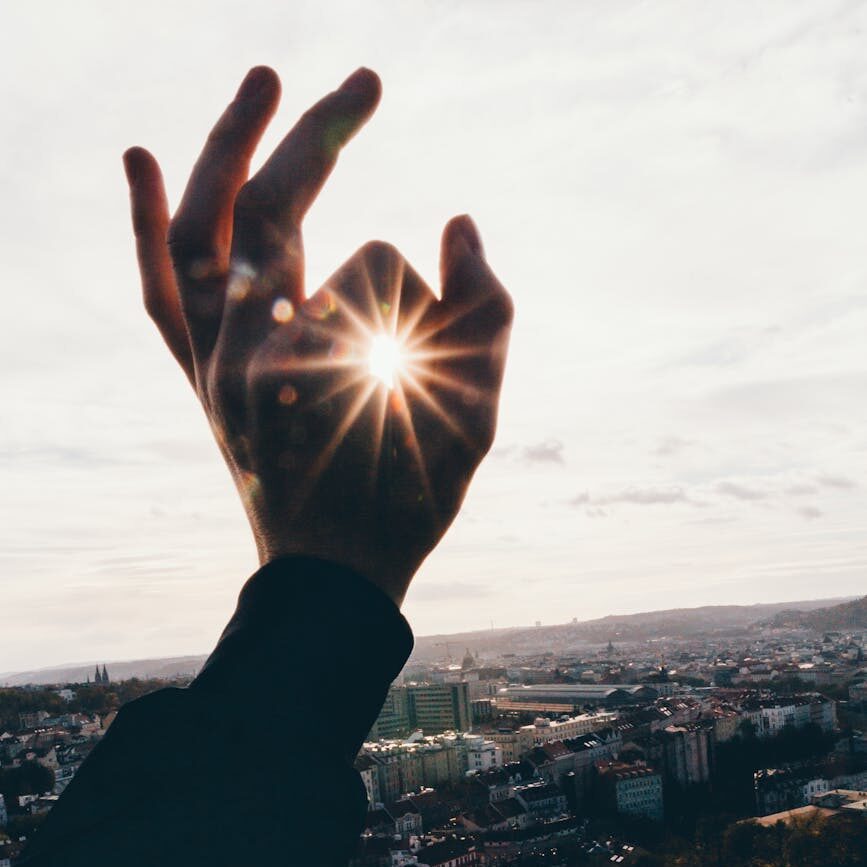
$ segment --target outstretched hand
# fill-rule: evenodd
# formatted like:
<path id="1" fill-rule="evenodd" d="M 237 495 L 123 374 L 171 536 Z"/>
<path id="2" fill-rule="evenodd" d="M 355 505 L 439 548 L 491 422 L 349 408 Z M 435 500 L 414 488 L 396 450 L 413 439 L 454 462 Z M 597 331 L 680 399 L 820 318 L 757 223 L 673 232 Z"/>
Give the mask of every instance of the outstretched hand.
<path id="1" fill-rule="evenodd" d="M 279 101 L 280 83 L 272 69 L 253 68 L 212 131 L 171 221 L 158 163 L 145 149 L 133 148 L 124 154 L 146 308 L 196 391 L 242 497 L 263 563 L 283 554 L 302 554 L 340 563 L 364 575 L 400 604 L 414 573 L 457 514 L 472 475 L 492 443 L 512 313 L 510 298 L 487 266 L 476 229 L 468 217 L 454 218 L 444 229 L 441 253 L 442 296 L 439 301 L 393 246 L 374 241 L 362 248 L 310 298 L 305 298 L 302 220 L 335 164 L 339 150 L 370 117 L 380 98 L 380 83 L 375 73 L 362 68 L 305 113 L 254 177 L 247 179 L 253 152 Z"/>

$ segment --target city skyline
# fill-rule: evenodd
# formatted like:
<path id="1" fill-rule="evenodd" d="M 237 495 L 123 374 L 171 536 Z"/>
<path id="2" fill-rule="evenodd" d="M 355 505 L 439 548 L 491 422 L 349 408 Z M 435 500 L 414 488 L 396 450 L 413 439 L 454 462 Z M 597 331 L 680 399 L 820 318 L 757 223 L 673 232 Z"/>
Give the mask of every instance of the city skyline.
<path id="1" fill-rule="evenodd" d="M 10 70 L 0 84 L 13 131 L 3 145 L 0 187 L 8 204 L 0 237 L 7 304 L 2 352 L 5 417 L 0 433 L 3 480 L 0 670 L 32 669 L 64 658 L 127 659 L 201 653 L 214 644 L 256 559 L 243 513 L 195 399 L 141 308 L 120 154 L 133 143 L 150 147 L 164 165 L 172 205 L 213 122 L 250 66 L 268 62 L 284 79 L 284 99 L 257 158 L 257 165 L 301 111 L 362 63 L 380 72 L 384 88 L 382 107 L 346 151 L 305 226 L 310 292 L 371 237 L 392 241 L 434 288 L 439 234 L 448 217 L 466 211 L 476 219 L 492 266 L 515 300 L 517 312 L 497 443 L 480 470 L 460 517 L 416 578 L 403 610 L 419 635 L 670 608 L 863 595 L 867 561 L 867 357 L 867 261 L 861 229 L 867 197 L 867 65 L 860 36 L 867 10 L 845 5 L 820 11 L 810 3 L 732 4 L 722 12 L 672 4 L 550 4 L 542 16 L 510 1 L 488 16 L 478 5 L 285 8 L 254 1 L 240 26 L 230 4 L 155 5 L 147 15 L 132 4 L 88 3 L 54 11 L 50 25 L 24 6 L 6 13 L 18 37 L 4 57 Z"/>

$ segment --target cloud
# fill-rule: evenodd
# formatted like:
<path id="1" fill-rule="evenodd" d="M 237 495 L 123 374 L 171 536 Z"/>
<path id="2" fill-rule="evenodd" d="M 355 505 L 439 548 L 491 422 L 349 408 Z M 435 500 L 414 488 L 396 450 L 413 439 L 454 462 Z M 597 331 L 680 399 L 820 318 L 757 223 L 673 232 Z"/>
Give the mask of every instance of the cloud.
<path id="1" fill-rule="evenodd" d="M 414 584 L 412 590 L 412 598 L 417 601 L 439 601 L 445 599 L 470 599 L 486 597 L 492 595 L 492 588 L 484 585 L 461 582 L 442 582 L 431 581 L 420 584 Z"/>
<path id="2" fill-rule="evenodd" d="M 562 464 L 566 462 L 563 456 L 564 446 L 561 441 L 554 439 L 548 439 L 543 442 L 530 446 L 524 448 L 522 457 L 525 461 L 533 463 L 553 463 Z"/>
<path id="3" fill-rule="evenodd" d="M 659 487 L 649 487 L 645 488 L 631 487 L 617 494 L 596 500 L 598 504 L 621 503 L 628 503 L 638 505 L 652 505 L 661 504 L 668 505 L 676 503 L 688 503 L 693 504 L 682 488 L 678 487 L 663 488 Z"/>
<path id="4" fill-rule="evenodd" d="M 16 466 L 37 464 L 50 467 L 63 466 L 86 469 L 97 467 L 136 463 L 132 460 L 118 461 L 102 452 L 93 449 L 47 444 L 46 445 L 24 446 L 9 445 L 0 448 L 0 464 Z"/>
<path id="5" fill-rule="evenodd" d="M 593 517 L 606 516 L 604 510 L 597 507 L 620 503 L 624 503 L 636 505 L 648 505 L 686 503 L 695 506 L 696 502 L 690 499 L 681 487 L 629 487 L 618 493 L 599 497 L 592 497 L 586 492 L 579 494 L 568 501 L 570 505 L 575 507 L 586 506 L 596 507 L 587 510 L 588 514 L 594 511 Z"/>
<path id="6" fill-rule="evenodd" d="M 840 417 L 841 407 L 859 406 L 867 385 L 867 374 L 855 369 L 849 372 L 814 374 L 761 381 L 747 382 L 719 387 L 709 392 L 708 399 L 715 409 L 724 413 L 730 418 L 733 413 L 743 414 L 753 419 L 757 417 L 774 420 L 779 424 L 786 418 Z"/>
<path id="7" fill-rule="evenodd" d="M 768 496 L 766 492 L 755 488 L 751 488 L 734 482 L 721 482 L 716 485 L 716 489 L 718 493 L 733 497 L 740 500 L 749 501 L 754 501 L 764 499 Z"/>
<path id="8" fill-rule="evenodd" d="M 814 495 L 819 492 L 816 486 L 807 484 L 796 484 L 785 489 L 784 493 L 789 496 L 799 496 Z"/>
<path id="9" fill-rule="evenodd" d="M 675 455 L 696 443 L 692 440 L 687 440 L 673 435 L 662 438 L 657 446 L 652 452 L 652 454 L 662 457 Z"/>
<path id="10" fill-rule="evenodd" d="M 821 510 L 814 506 L 805 506 L 796 510 L 798 514 L 806 519 L 811 520 L 822 517 L 823 513 Z"/>
<path id="11" fill-rule="evenodd" d="M 822 486 L 843 490 L 848 490 L 856 488 L 858 484 L 854 481 L 845 477 L 836 475 L 821 475 L 815 480 Z"/>

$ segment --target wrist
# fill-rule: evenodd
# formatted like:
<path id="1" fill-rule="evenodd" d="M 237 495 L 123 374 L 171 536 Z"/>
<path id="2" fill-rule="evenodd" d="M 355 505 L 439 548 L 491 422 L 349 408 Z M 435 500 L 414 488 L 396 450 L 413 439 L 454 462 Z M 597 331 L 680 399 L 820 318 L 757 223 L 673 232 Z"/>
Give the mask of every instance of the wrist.
<path id="1" fill-rule="evenodd" d="M 295 557 L 308 558 L 345 569 L 355 574 L 358 578 L 374 586 L 390 599 L 397 608 L 401 607 L 411 582 L 418 567 L 410 567 L 404 564 L 386 563 L 379 558 L 364 553 L 342 550 L 333 545 L 323 544 L 292 542 L 277 542 L 256 537 L 260 568 L 279 559 Z"/>

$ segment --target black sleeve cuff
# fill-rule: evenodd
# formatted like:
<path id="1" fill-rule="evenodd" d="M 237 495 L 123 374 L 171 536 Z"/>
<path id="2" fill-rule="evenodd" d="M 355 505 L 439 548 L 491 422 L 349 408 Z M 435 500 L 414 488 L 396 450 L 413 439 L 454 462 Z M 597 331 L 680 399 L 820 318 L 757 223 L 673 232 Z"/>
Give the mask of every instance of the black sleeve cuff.
<path id="1" fill-rule="evenodd" d="M 391 599 L 365 578 L 345 567 L 308 557 L 294 556 L 277 558 L 259 569 L 242 588 L 236 609 L 216 647 L 190 689 L 219 700 L 222 712 L 264 713 L 292 731 L 313 731 L 344 750 L 346 758 L 352 760 L 379 712 L 390 684 L 396 678 L 413 648 L 412 630 Z"/>

